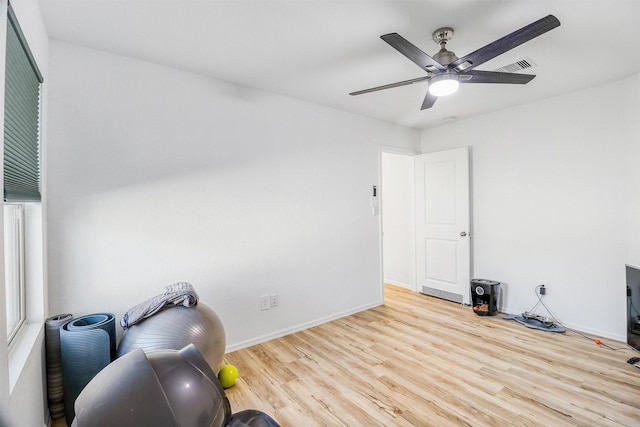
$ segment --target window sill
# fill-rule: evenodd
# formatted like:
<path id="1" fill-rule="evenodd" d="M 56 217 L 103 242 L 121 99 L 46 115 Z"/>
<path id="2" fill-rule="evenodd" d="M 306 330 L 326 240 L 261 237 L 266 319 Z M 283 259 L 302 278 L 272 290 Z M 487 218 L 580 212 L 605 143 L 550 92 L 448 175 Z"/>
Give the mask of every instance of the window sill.
<path id="1" fill-rule="evenodd" d="M 22 329 L 11 345 L 9 349 L 9 371 L 10 393 L 11 394 L 21 375 L 24 368 L 38 341 L 43 339 L 44 324 L 40 322 L 28 322 Z"/>

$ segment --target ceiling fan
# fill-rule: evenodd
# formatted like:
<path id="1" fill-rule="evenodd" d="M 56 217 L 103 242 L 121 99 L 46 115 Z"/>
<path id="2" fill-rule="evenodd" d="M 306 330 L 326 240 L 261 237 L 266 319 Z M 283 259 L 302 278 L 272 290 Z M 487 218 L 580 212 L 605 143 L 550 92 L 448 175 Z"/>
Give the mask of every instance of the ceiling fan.
<path id="1" fill-rule="evenodd" d="M 429 86 L 428 91 L 421 106 L 421 110 L 431 108 L 439 96 L 446 96 L 456 91 L 460 83 L 486 83 L 525 84 L 533 79 L 535 75 L 473 70 L 478 66 L 520 45 L 553 29 L 560 26 L 560 22 L 554 15 L 548 15 L 497 40 L 461 58 L 457 57 L 453 52 L 446 49 L 447 42 L 453 37 L 454 31 L 449 27 L 440 28 L 433 33 L 433 40 L 442 48 L 432 58 L 397 33 L 392 33 L 381 36 L 383 40 L 420 67 L 427 75 L 422 77 L 384 85 L 350 93 L 350 95 L 358 95 L 413 84 L 418 82 L 427 81 Z"/>

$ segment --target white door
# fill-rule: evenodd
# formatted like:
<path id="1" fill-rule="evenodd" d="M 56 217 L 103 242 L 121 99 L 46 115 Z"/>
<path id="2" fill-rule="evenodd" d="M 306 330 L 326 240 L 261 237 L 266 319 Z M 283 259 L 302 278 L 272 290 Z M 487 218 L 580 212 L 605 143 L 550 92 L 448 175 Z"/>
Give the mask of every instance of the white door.
<path id="1" fill-rule="evenodd" d="M 419 292 L 470 305 L 470 247 L 469 176 L 469 152 L 467 147 L 463 148 L 419 155 L 415 157 L 416 222 L 416 256 L 417 286 Z"/>

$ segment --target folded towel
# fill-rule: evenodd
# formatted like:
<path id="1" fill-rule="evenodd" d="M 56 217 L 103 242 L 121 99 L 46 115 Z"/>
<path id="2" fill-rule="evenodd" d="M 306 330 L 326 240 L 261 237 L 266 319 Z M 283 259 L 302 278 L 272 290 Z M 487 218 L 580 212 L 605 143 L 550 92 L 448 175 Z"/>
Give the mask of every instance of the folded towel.
<path id="1" fill-rule="evenodd" d="M 173 306 L 182 305 L 186 307 L 190 307 L 196 305 L 198 301 L 198 296 L 191 284 L 184 282 L 179 282 L 166 287 L 163 293 L 147 300 L 133 307 L 126 312 L 120 322 L 122 328 L 126 330 L 131 326 L 155 314 L 161 310 Z"/>

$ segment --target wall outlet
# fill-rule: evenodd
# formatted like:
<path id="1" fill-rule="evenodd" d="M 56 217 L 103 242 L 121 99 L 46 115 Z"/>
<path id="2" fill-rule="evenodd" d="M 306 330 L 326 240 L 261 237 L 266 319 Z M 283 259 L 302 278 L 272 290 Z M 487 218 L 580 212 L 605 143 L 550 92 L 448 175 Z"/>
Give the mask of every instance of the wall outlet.
<path id="1" fill-rule="evenodd" d="M 540 281 L 538 291 L 539 295 L 545 295 L 547 294 L 548 286 L 548 282 L 544 281 Z"/>
<path id="2" fill-rule="evenodd" d="M 270 297 L 269 295 L 265 295 L 261 297 L 261 309 L 262 311 L 269 310 L 271 306 Z"/>
<path id="3" fill-rule="evenodd" d="M 277 294 L 271 294 L 270 297 L 270 305 L 271 307 L 275 307 L 279 305 L 279 295 Z"/>

